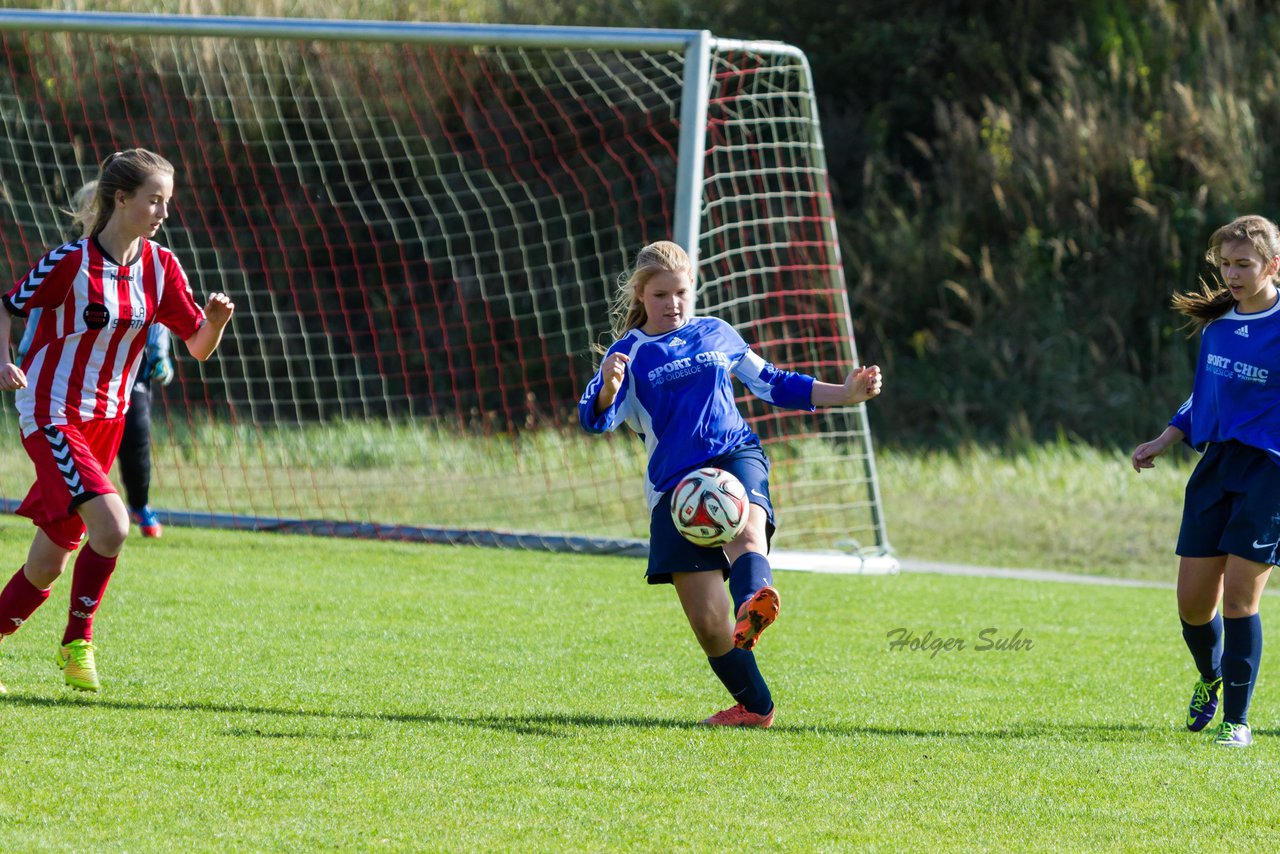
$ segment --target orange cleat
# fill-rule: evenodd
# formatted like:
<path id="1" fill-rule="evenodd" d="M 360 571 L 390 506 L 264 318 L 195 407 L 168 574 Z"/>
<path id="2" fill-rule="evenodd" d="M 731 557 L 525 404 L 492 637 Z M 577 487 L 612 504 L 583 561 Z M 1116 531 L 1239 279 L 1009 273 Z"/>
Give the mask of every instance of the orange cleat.
<path id="1" fill-rule="evenodd" d="M 753 649 L 761 633 L 776 620 L 779 612 L 780 598 L 778 591 L 770 586 L 764 586 L 739 608 L 734 631 L 734 646 L 746 650 Z"/>
<path id="2" fill-rule="evenodd" d="M 701 722 L 705 726 L 731 726 L 765 728 L 771 727 L 774 717 L 774 711 L 772 707 L 767 715 L 762 715 L 750 712 L 742 704 L 738 704 L 733 707 L 714 714 Z"/>

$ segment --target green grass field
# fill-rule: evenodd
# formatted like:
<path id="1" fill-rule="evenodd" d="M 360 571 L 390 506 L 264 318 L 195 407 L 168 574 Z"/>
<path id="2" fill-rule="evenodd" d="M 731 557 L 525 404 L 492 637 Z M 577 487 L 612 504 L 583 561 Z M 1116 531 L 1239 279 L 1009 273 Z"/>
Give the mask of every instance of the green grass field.
<path id="1" fill-rule="evenodd" d="M 635 441 L 590 440 L 570 431 L 529 431 L 516 437 L 459 435 L 434 425 L 351 422 L 288 428 L 215 425 L 179 436 L 157 431 L 151 502 L 157 507 L 257 515 L 633 537 L 646 536 L 647 515 L 637 511 L 645 456 Z M 940 453 L 879 446 L 876 457 L 890 540 L 900 557 L 1042 569 L 1150 580 L 1172 580 L 1183 487 L 1194 463 L 1193 455 L 1177 450 L 1140 476 L 1130 469 L 1127 450 L 1107 450 L 1063 442 L 1014 450 L 976 446 Z M 852 506 L 866 499 L 866 487 L 853 481 L 848 459 L 833 473 L 825 445 L 799 443 L 787 448 L 771 447 L 776 473 L 774 495 L 782 524 L 775 546 L 795 550 L 827 548 L 855 537 L 869 544 L 870 513 Z M 0 495 L 20 499 L 32 481 L 31 463 L 16 441 L 17 429 L 9 421 L 9 453 L 0 455 Z"/>
<path id="2" fill-rule="evenodd" d="M 1184 487 L 1198 456 L 1178 447 L 1157 461 L 1157 466 L 1138 475 L 1129 464 L 1129 450 L 1104 450 L 1080 444 L 1056 443 L 1015 450 L 975 447 L 946 452 L 918 452 L 890 449 L 878 452 L 880 482 L 891 541 L 900 556 L 946 562 L 964 562 L 987 566 L 1028 567 L 1091 575 L 1172 582 L 1177 576 L 1174 551 L 1181 514 Z"/>
<path id="3" fill-rule="evenodd" d="M 51 660 L 65 613 L 69 578 L 61 579 L 49 604 L 0 648 L 0 673 L 10 692 L 0 705 L 0 848 L 7 850 L 726 850 L 1175 850 L 1199 840 L 1228 841 L 1234 850 L 1274 850 L 1280 843 L 1280 820 L 1268 803 L 1280 765 L 1280 672 L 1267 657 L 1253 707 L 1258 742 L 1250 751 L 1226 752 L 1181 729 L 1181 714 L 1193 677 L 1180 639 L 1170 591 L 913 575 L 869 578 L 783 573 L 784 616 L 761 642 L 759 657 L 779 706 L 771 731 L 709 731 L 692 724 L 728 703 L 687 630 L 671 589 L 645 586 L 640 561 L 171 529 L 161 541 L 131 540 L 96 625 L 104 692 L 93 697 L 65 690 Z M 965 639 L 967 648 L 939 653 L 890 650 L 890 631 Z M 30 537 L 27 524 L 0 521 L 0 545 L 16 567 Z M 977 651 L 982 630 L 1033 641 L 1031 649 Z M 1265 598 L 1263 620 L 1275 625 L 1276 599 Z"/>

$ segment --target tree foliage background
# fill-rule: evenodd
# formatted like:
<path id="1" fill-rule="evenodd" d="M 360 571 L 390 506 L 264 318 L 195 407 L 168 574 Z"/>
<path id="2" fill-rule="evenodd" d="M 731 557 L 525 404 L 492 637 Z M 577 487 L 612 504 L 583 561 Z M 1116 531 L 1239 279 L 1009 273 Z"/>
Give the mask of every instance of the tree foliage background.
<path id="1" fill-rule="evenodd" d="M 1219 225 L 1242 213 L 1277 214 L 1278 165 L 1269 142 L 1280 118 L 1280 20 L 1271 4 L 1232 0 L 1195 3 L 1158 0 L 987 3 L 974 0 L 833 2 L 767 0 L 698 10 L 676 3 L 652 13 L 654 22 L 708 27 L 718 34 L 784 40 L 804 48 L 813 66 L 839 213 L 847 276 L 864 358 L 886 366 L 892 395 L 872 413 L 889 441 L 944 442 L 973 439 L 1042 439 L 1062 434 L 1122 445 L 1155 433 L 1189 391 L 1197 346 L 1168 307 L 1169 296 L 1215 274 L 1202 260 L 1208 236 Z M 598 23 L 609 14 L 599 7 L 584 14 Z"/>
<path id="2" fill-rule="evenodd" d="M 169 0 L 150 4 L 80 1 L 46 7 L 97 10 L 585 25 L 705 28 L 720 36 L 788 41 L 806 51 L 814 71 L 861 355 L 886 367 L 891 394 L 872 411 L 881 440 L 906 444 L 1036 440 L 1065 435 L 1103 444 L 1127 444 L 1155 433 L 1189 391 L 1197 346 L 1168 307 L 1170 295 L 1214 276 L 1202 259 L 1207 239 L 1215 227 L 1244 212 L 1276 216 L 1280 168 L 1268 142 L 1280 117 L 1280 18 L 1268 3 L 1246 0 L 1084 0 L 1071 4 L 1034 0 L 995 4 L 973 0 L 641 0 L 502 0 L 419 2 Z"/>

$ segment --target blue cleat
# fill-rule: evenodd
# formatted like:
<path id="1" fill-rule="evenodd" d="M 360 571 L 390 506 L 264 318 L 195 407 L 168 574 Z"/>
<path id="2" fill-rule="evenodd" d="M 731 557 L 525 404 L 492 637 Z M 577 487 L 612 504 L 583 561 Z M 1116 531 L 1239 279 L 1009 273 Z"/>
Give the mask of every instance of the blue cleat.
<path id="1" fill-rule="evenodd" d="M 1218 707 L 1222 684 L 1222 678 L 1220 677 L 1211 682 L 1206 682 L 1202 678 L 1197 680 L 1189 706 L 1186 722 L 1187 729 L 1193 732 L 1198 732 L 1202 730 L 1211 722 L 1215 715 Z"/>
<path id="2" fill-rule="evenodd" d="M 163 528 L 155 512 L 148 504 L 139 510 L 133 510 L 132 515 L 142 535 L 148 538 L 158 538 L 162 536 Z"/>
<path id="3" fill-rule="evenodd" d="M 1253 742 L 1251 727 L 1246 723 L 1234 723 L 1223 721 L 1214 740 L 1215 745 L 1226 747 L 1237 747 L 1241 748 L 1250 746 Z"/>

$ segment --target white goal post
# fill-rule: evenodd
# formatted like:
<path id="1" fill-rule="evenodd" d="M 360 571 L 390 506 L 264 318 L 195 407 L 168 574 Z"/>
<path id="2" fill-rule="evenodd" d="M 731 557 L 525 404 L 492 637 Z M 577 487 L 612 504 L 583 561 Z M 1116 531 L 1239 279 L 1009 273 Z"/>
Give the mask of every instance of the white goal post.
<path id="1" fill-rule="evenodd" d="M 802 52 L 785 44 L 719 39 L 705 31 L 568 28 L 50 12 L 0 10 L 0 239 L 12 282 L 47 248 L 67 239 L 69 200 L 109 152 L 136 145 L 158 150 L 178 168 L 175 208 L 159 237 L 184 263 L 198 296 L 225 290 L 238 308 L 220 354 L 204 364 L 179 356 L 177 381 L 153 392 L 154 460 L 152 503 L 169 523 L 602 552 L 643 553 L 647 530 L 642 491 L 643 447 L 630 436 L 587 437 L 576 426 L 576 398 L 595 366 L 592 344 L 608 342 L 607 299 L 640 245 L 669 236 L 698 260 L 698 312 L 724 317 L 772 363 L 838 382 L 858 361 L 809 66 Z M 740 403 L 770 454 L 779 523 L 774 565 L 825 571 L 896 571 L 885 524 L 865 406 L 797 413 L 771 409 L 740 390 Z M 0 496 L 11 511 L 31 483 L 11 404 L 0 415 Z"/>

